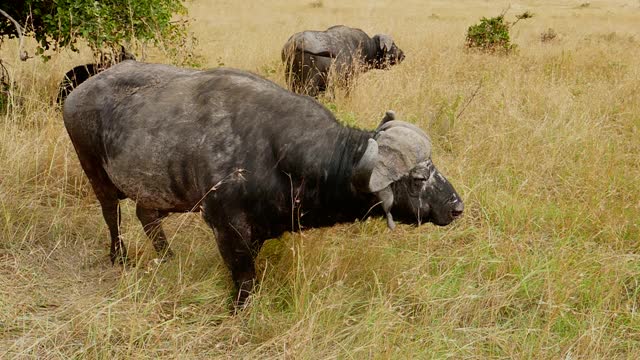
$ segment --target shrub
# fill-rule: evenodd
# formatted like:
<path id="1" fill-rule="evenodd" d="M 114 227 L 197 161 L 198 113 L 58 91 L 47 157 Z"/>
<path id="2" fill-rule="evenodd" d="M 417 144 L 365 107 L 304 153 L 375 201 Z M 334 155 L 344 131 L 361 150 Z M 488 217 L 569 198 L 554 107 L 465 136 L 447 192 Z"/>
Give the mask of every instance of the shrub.
<path id="1" fill-rule="evenodd" d="M 496 17 L 490 18 L 482 17 L 480 23 L 469 27 L 467 32 L 466 41 L 466 47 L 488 52 L 493 52 L 498 51 L 509 52 L 515 49 L 516 45 L 510 43 L 510 30 L 519 20 L 531 18 L 533 15 L 528 11 L 515 17 L 518 19 L 512 23 L 504 20 L 504 13 Z"/>
<path id="2" fill-rule="evenodd" d="M 548 28 L 548 29 L 540 34 L 540 40 L 543 42 L 549 42 L 553 40 L 557 37 L 557 34 L 553 28 Z"/>
<path id="3" fill-rule="evenodd" d="M 120 44 L 134 40 L 157 44 L 164 41 L 178 42 L 185 38 L 187 26 L 185 22 L 171 21 L 174 14 L 186 14 L 186 9 L 183 5 L 183 0 L 133 0 L 129 1 L 109 0 L 102 1 L 86 0 L 26 0 L 9 2 L 1 7 L 18 23 L 25 26 L 24 35 L 33 36 L 39 44 L 35 52 L 47 60 L 50 56 L 45 51 L 68 47 L 75 51 L 78 40 L 83 39 L 97 54 L 99 49 L 119 49 Z M 18 31 L 12 22 L 4 16 L 0 16 L 0 36 L 18 37 Z"/>

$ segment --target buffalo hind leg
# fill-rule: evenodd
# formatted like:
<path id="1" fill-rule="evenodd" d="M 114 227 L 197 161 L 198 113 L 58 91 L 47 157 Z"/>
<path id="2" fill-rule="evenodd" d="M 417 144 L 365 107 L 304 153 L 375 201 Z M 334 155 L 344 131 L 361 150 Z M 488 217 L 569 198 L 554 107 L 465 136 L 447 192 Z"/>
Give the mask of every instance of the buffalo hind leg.
<path id="1" fill-rule="evenodd" d="M 117 196 L 114 198 L 109 198 L 107 199 L 98 197 L 102 209 L 102 213 L 109 230 L 111 239 L 110 252 L 110 259 L 113 264 L 124 264 L 127 260 L 127 253 L 126 248 L 119 233 L 119 229 L 121 220 L 121 216 L 119 207 L 119 203 Z"/>
<path id="2" fill-rule="evenodd" d="M 161 225 L 162 219 L 167 216 L 167 213 L 152 209 L 146 209 L 137 204 L 136 209 L 136 214 L 143 227 L 145 233 L 151 240 L 156 251 L 161 258 L 169 258 L 173 257 L 173 252 L 169 247 L 166 237 Z"/>
<path id="3" fill-rule="evenodd" d="M 121 215 L 119 205 L 119 201 L 116 189 L 102 184 L 95 185 L 95 180 L 92 180 L 91 183 L 94 189 L 95 194 L 99 201 L 101 206 L 103 217 L 108 227 L 111 239 L 110 250 L 110 259 L 113 264 L 124 264 L 127 260 L 127 251 L 119 231 L 121 220 Z"/>
<path id="4" fill-rule="evenodd" d="M 77 151 L 80 162 L 83 169 L 89 180 L 95 194 L 101 206 L 103 216 L 109 230 L 111 240 L 110 251 L 110 257 L 112 264 L 120 263 L 123 264 L 127 261 L 127 251 L 119 232 L 121 218 L 119 206 L 119 199 L 124 198 L 124 196 L 112 182 L 102 167 L 95 164 L 100 164 L 100 160 L 88 157 L 81 156 L 82 151 Z"/>

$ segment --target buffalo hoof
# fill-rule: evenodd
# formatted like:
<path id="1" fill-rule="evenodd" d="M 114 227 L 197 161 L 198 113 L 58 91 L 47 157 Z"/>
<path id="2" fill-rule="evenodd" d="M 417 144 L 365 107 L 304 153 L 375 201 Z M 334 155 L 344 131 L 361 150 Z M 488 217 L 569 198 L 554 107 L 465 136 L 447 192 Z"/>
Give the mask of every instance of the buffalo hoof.
<path id="1" fill-rule="evenodd" d="M 120 252 L 110 253 L 110 258 L 112 265 L 125 265 L 129 264 L 129 260 L 126 251 L 122 251 Z"/>
<path id="2" fill-rule="evenodd" d="M 165 251 L 159 253 L 161 256 L 160 260 L 163 262 L 169 261 L 170 260 L 174 258 L 175 256 L 174 252 L 169 248 L 167 247 Z"/>
<path id="3" fill-rule="evenodd" d="M 251 279 L 243 282 L 239 287 L 233 303 L 233 309 L 232 313 L 236 314 L 248 307 L 251 299 L 250 296 L 254 287 L 255 280 Z"/>

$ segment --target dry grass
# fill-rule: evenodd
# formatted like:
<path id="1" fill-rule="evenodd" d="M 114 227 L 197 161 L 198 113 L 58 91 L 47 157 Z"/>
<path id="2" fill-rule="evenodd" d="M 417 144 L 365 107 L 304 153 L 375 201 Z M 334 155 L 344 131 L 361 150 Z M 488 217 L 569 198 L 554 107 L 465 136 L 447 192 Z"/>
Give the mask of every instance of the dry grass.
<path id="1" fill-rule="evenodd" d="M 189 4 L 207 67 L 220 63 L 257 72 L 283 84 L 279 47 L 296 31 L 344 23 L 374 32 L 390 32 L 407 55 L 406 62 L 389 71 L 372 71 L 359 78 L 349 98 L 338 92 L 333 99 L 323 99 L 344 121 L 373 128 L 387 108 L 428 130 L 435 142 L 434 159 L 466 200 L 467 212 L 462 219 L 446 229 L 428 225 L 418 229 L 402 226 L 390 233 L 381 219 L 307 231 L 267 242 L 259 258 L 261 286 L 248 309 L 235 317 L 228 314 L 232 286 L 209 230 L 197 215 L 173 215 L 165 223 L 178 259 L 160 266 L 152 265 L 153 250 L 141 231 L 130 202 L 124 208 L 123 232 L 131 253 L 138 253 L 139 267 L 123 269 L 109 265 L 108 234 L 95 199 L 70 144 L 59 111 L 51 106 L 56 84 L 66 70 L 82 61 L 82 57 L 62 54 L 49 63 L 6 61 L 18 83 L 18 109 L 0 117 L 0 358 L 357 358 L 635 358 L 640 351 L 640 27 L 640 4 L 636 1 L 594 1 L 584 8 L 578 2 L 525 1 L 511 6 L 513 13 L 531 10 L 537 17 L 519 24 L 512 35 L 520 53 L 507 57 L 467 53 L 463 48 L 465 29 L 483 16 L 496 16 L 507 4 L 495 1 L 290 1 L 250 2 L 201 0 Z M 550 27 L 561 35 L 552 42 L 541 44 L 539 34 Z M 14 59 L 15 49 L 5 42 L 2 59 Z M 480 90 L 460 117 L 456 116 L 480 83 Z"/>

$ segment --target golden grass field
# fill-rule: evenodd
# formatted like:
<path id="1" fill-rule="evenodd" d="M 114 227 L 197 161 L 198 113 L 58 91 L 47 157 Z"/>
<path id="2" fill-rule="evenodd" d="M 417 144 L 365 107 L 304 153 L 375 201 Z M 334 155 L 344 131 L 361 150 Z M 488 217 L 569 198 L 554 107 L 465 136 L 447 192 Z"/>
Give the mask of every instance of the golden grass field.
<path id="1" fill-rule="evenodd" d="M 0 358 L 82 359 L 151 359 L 162 358 L 411 359 L 426 358 L 637 359 L 640 348 L 640 1 L 560 1 L 535 0 L 512 3 L 506 19 L 529 9 L 536 17 L 517 24 L 511 34 L 520 51 L 510 56 L 480 54 L 464 50 L 465 30 L 482 16 L 498 16 L 510 3 L 499 1 L 405 1 L 276 0 L 264 2 L 199 0 L 187 3 L 205 68 L 224 65 L 249 70 L 284 84 L 279 50 L 291 33 L 307 29 L 323 29 L 336 23 L 359 27 L 371 35 L 381 32 L 391 33 L 408 58 L 389 71 L 371 71 L 358 78 L 348 98 L 341 92 L 322 99 L 344 122 L 373 129 L 388 108 L 426 130 L 434 141 L 434 161 L 466 201 L 465 215 L 449 227 L 399 227 L 391 233 L 382 218 L 289 234 L 266 243 L 258 259 L 260 286 L 247 309 L 235 316 L 229 314 L 233 286 L 216 248 L 212 233 L 197 214 L 172 215 L 164 223 L 177 258 L 157 267 L 152 260 L 155 255 L 136 218 L 131 201 L 123 202 L 123 233 L 130 252 L 138 259 L 138 267 L 113 267 L 108 258 L 109 235 L 99 207 L 65 131 L 60 111 L 52 103 L 63 72 L 90 59 L 90 53 L 60 53 L 47 63 L 35 58 L 21 64 L 16 58 L 15 43 L 6 41 L 0 53 L 16 82 L 15 99 L 20 105 L 0 117 Z M 543 44 L 539 35 L 552 27 L 560 36 Z M 146 61 L 169 62 L 167 58 L 149 56 Z"/>

